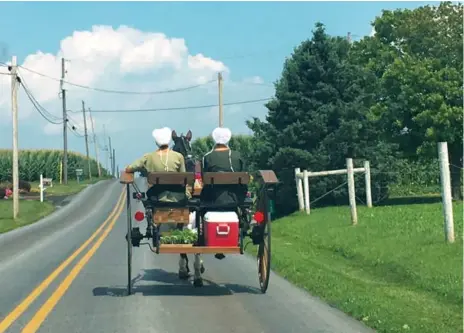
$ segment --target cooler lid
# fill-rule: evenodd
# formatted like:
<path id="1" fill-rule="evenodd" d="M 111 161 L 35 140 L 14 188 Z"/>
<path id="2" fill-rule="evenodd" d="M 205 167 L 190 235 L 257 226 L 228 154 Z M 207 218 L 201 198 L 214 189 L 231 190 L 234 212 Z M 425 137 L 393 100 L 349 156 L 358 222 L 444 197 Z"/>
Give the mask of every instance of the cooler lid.
<path id="1" fill-rule="evenodd" d="M 217 223 L 234 222 L 239 222 L 238 215 L 234 212 L 207 212 L 204 216 L 204 221 L 207 222 Z"/>

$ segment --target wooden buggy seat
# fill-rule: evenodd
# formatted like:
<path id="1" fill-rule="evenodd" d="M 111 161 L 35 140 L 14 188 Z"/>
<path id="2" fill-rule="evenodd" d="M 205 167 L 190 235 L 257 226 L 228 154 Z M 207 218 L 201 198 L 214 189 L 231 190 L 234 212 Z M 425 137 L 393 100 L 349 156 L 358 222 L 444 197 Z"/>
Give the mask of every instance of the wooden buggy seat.
<path id="1" fill-rule="evenodd" d="M 238 206 L 242 206 L 245 204 L 246 198 L 247 185 L 250 183 L 251 177 L 248 172 L 207 172 L 202 175 L 203 186 L 201 195 L 199 200 L 196 204 L 199 209 L 219 210 L 224 209 L 231 209 L 235 210 Z M 214 193 L 209 192 L 216 190 L 220 190 L 222 189 L 234 192 L 236 193 L 240 203 L 232 203 L 229 205 L 219 205 L 214 203 L 215 197 L 213 199 Z"/>
<path id="2" fill-rule="evenodd" d="M 189 224 L 189 212 L 187 196 L 184 197 L 186 198 L 177 202 L 165 202 L 157 200 L 157 198 L 147 198 L 147 201 L 151 203 L 154 209 L 153 214 L 153 223 L 158 224 L 164 223 L 183 224 Z M 193 186 L 194 180 L 194 173 L 188 172 L 183 173 L 171 172 L 155 172 L 153 173 L 148 173 L 146 178 L 150 188 L 155 187 L 161 192 L 165 190 L 185 193 L 187 186 Z M 124 184 L 130 184 L 134 182 L 133 174 L 128 174 L 123 171 L 120 182 Z"/>
<path id="3" fill-rule="evenodd" d="M 157 200 L 153 202 L 154 207 L 153 216 L 153 223 L 158 224 L 170 223 L 171 224 L 189 224 L 189 215 L 190 211 L 188 205 L 188 199 L 185 194 L 185 199 L 178 202 L 165 202 Z M 170 190 L 178 192 L 185 192 L 187 187 L 193 187 L 194 181 L 194 173 L 190 172 L 181 173 L 173 172 L 158 172 L 154 173 L 148 173 L 147 180 L 150 187 L 157 187 L 161 190 Z"/>

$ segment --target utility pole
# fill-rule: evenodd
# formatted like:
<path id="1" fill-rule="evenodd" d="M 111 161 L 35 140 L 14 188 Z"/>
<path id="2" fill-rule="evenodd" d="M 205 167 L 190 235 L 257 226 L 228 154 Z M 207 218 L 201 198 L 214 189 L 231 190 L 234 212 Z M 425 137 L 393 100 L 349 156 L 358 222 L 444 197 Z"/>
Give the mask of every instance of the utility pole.
<path id="1" fill-rule="evenodd" d="M 113 152 L 112 156 L 113 158 L 112 163 L 113 161 L 112 166 L 112 171 L 113 177 L 116 177 L 115 168 L 115 150 L 113 147 Z"/>
<path id="2" fill-rule="evenodd" d="M 66 59 L 62 58 L 61 65 L 61 83 L 60 81 L 61 87 L 62 97 L 63 119 L 63 184 L 67 184 L 68 177 L 67 158 L 67 126 L 68 118 L 67 120 L 66 101 L 66 92 L 64 88 L 64 80 L 66 71 L 65 70 L 65 60 Z"/>
<path id="3" fill-rule="evenodd" d="M 93 116 L 92 118 L 90 107 L 89 110 L 89 114 L 91 122 L 93 135 L 93 139 L 95 148 L 96 159 L 98 172 L 98 177 L 101 177 L 101 171 L 98 154 L 98 145 L 94 128 Z"/>
<path id="4" fill-rule="evenodd" d="M 103 124 L 103 137 L 104 145 L 103 149 L 105 152 L 105 162 L 107 173 L 109 169 L 108 165 L 109 155 L 109 150 L 107 145 L 106 144 L 106 136 L 107 138 L 106 131 L 106 126 L 107 125 Z"/>
<path id="5" fill-rule="evenodd" d="M 111 144 L 111 138 L 112 137 L 108 136 L 109 146 L 109 151 L 110 165 L 108 171 L 112 173 L 110 174 L 113 174 L 112 171 L 113 158 L 112 153 L 113 152 Z"/>
<path id="6" fill-rule="evenodd" d="M 19 167 L 18 136 L 18 102 L 17 98 L 18 90 L 17 63 L 17 57 L 13 55 L 12 59 L 11 70 L 11 99 L 12 111 L 13 133 L 13 168 L 12 172 L 13 192 L 13 218 L 17 219 L 19 212 Z"/>
<path id="7" fill-rule="evenodd" d="M 108 143 L 109 141 L 108 145 L 109 157 L 109 162 L 108 173 L 112 174 L 112 151 L 111 142 L 111 138 L 112 137 L 108 136 Z"/>
<path id="8" fill-rule="evenodd" d="M 86 120 L 85 107 L 85 103 L 86 102 L 82 101 L 82 108 L 84 124 L 85 137 L 86 151 L 86 155 L 88 163 L 88 167 L 89 177 L 90 181 L 92 179 L 91 168 L 91 162 L 89 157 L 89 153 L 88 138 Z"/>
<path id="9" fill-rule="evenodd" d="M 223 109 L 222 92 L 223 88 L 222 83 L 222 75 L 219 71 L 218 76 L 218 80 L 219 98 L 219 127 L 223 127 Z"/>

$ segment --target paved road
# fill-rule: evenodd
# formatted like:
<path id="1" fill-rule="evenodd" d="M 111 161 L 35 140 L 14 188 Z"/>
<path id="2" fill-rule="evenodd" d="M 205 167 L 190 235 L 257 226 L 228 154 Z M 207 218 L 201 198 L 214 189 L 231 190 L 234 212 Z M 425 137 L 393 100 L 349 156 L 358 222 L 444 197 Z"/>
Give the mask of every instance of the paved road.
<path id="1" fill-rule="evenodd" d="M 118 202 L 122 188 L 118 181 L 106 181 L 88 188 L 54 216 L 27 228 L 0 236 L 0 332 L 107 333 L 145 332 L 162 333 L 198 332 L 205 333 L 257 332 L 272 333 L 355 333 L 373 332 L 361 324 L 294 287 L 282 278 L 272 274 L 267 294 L 261 294 L 258 289 L 256 261 L 248 256 L 230 255 L 220 262 L 211 256 L 205 256 L 205 287 L 195 289 L 190 282 L 177 280 L 177 255 L 153 255 L 147 247 L 135 248 L 133 255 L 133 275 L 135 279 L 134 295 L 126 296 L 126 249 L 124 240 L 126 215 L 124 200 Z M 82 249 L 82 245 L 100 228 L 100 232 Z M 69 264 L 65 267 L 61 264 L 68 259 Z M 82 251 L 75 255 L 76 250 Z"/>

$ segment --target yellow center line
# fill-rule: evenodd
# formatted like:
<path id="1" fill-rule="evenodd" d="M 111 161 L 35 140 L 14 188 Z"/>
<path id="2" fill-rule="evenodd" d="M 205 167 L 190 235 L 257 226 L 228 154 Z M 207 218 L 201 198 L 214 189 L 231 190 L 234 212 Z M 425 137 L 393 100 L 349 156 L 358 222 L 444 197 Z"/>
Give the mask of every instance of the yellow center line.
<path id="1" fill-rule="evenodd" d="M 37 331 L 40 326 L 62 297 L 83 268 L 93 256 L 111 231 L 122 212 L 124 205 L 122 204 L 119 209 L 117 215 L 113 217 L 112 221 L 103 233 L 95 243 L 83 257 L 79 261 L 54 292 L 47 300 L 23 329 L 21 333 L 33 333 Z"/>
<path id="2" fill-rule="evenodd" d="M 39 285 L 12 311 L 0 322 L 0 333 L 4 333 L 18 317 L 22 315 L 35 300 L 57 277 L 98 235 L 109 222 L 117 211 L 119 206 L 123 201 L 125 191 L 122 191 L 114 208 L 108 217 L 96 231 L 92 235 L 88 240 L 84 243 L 70 256 L 63 262 Z"/>

